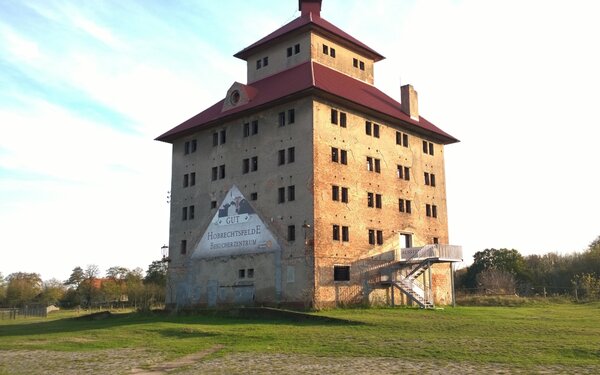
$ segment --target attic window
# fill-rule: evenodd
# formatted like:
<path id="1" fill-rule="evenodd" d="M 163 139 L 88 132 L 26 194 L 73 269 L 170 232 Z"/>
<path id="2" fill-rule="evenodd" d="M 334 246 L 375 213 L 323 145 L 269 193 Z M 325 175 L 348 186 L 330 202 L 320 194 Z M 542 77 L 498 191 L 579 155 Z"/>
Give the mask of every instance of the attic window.
<path id="1" fill-rule="evenodd" d="M 232 105 L 236 105 L 239 102 L 240 98 L 240 94 L 238 90 L 234 90 L 231 94 L 230 98 L 230 102 Z"/>

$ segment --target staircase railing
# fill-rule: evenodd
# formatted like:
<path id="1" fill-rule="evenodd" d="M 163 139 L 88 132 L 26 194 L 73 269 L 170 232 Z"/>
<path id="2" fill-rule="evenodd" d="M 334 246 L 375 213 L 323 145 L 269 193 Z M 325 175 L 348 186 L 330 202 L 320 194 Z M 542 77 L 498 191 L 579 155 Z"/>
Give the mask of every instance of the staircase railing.
<path id="1" fill-rule="evenodd" d="M 435 244 L 432 244 L 421 247 L 401 248 L 396 251 L 396 259 L 406 262 L 410 262 L 419 259 L 435 258 L 457 260 L 462 260 L 462 247 L 460 246 Z"/>

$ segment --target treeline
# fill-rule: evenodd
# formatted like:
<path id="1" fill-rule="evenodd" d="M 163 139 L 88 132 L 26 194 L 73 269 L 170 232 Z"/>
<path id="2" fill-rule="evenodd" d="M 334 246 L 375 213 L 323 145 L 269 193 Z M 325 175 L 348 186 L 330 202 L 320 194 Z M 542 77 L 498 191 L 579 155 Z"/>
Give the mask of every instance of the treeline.
<path id="1" fill-rule="evenodd" d="M 459 292 L 483 294 L 516 294 L 524 296 L 535 296 L 569 295 L 579 300 L 600 300 L 600 236 L 583 252 L 564 255 L 553 253 L 542 255 L 535 255 L 523 256 L 515 249 L 487 249 L 475 253 L 473 263 L 470 267 L 456 271 L 456 288 Z"/>
<path id="2" fill-rule="evenodd" d="M 38 273 L 15 272 L 4 278 L 0 273 L 0 307 L 21 307 L 33 304 L 48 305 L 55 305 L 68 308 L 81 307 L 86 308 L 96 306 L 114 306 L 144 308 L 164 303 L 165 296 L 167 265 L 160 261 L 153 261 L 145 273 L 141 268 L 131 269 L 118 266 L 109 268 L 103 276 L 96 265 L 89 265 L 84 269 L 78 266 L 74 268 L 68 280 L 62 281 L 55 279 L 43 281 Z"/>

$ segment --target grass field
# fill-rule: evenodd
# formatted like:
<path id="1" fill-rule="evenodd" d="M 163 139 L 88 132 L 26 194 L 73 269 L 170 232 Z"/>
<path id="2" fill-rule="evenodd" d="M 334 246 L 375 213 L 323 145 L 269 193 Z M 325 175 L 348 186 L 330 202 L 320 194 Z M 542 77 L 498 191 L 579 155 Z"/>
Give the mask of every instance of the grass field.
<path id="1" fill-rule="evenodd" d="M 430 373 L 445 372 L 479 373 L 483 371 L 501 373 L 600 373 L 600 304 L 542 304 L 517 307 L 462 307 L 439 310 L 423 310 L 403 308 L 387 309 L 344 309 L 318 312 L 316 316 L 334 318 L 329 321 L 227 317 L 209 314 L 181 316 L 129 313 L 117 314 L 102 320 L 76 320 L 74 312 L 60 312 L 45 319 L 0 321 L 0 374 L 79 373 L 177 373 L 319 373 Z"/>

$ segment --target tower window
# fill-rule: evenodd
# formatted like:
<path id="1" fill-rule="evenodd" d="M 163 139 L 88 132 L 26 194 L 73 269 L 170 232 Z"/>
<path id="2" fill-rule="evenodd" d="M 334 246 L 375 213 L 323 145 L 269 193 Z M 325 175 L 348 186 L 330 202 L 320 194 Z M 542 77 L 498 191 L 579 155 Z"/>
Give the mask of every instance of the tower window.
<path id="1" fill-rule="evenodd" d="M 350 266 L 334 266 L 334 281 L 350 281 Z"/>
<path id="2" fill-rule="evenodd" d="M 294 47 L 294 52 L 295 54 L 299 54 L 300 52 L 300 44 L 296 44 Z"/>
<path id="3" fill-rule="evenodd" d="M 289 225 L 288 228 L 288 241 L 291 242 L 296 240 L 296 232 L 295 225 Z"/>

